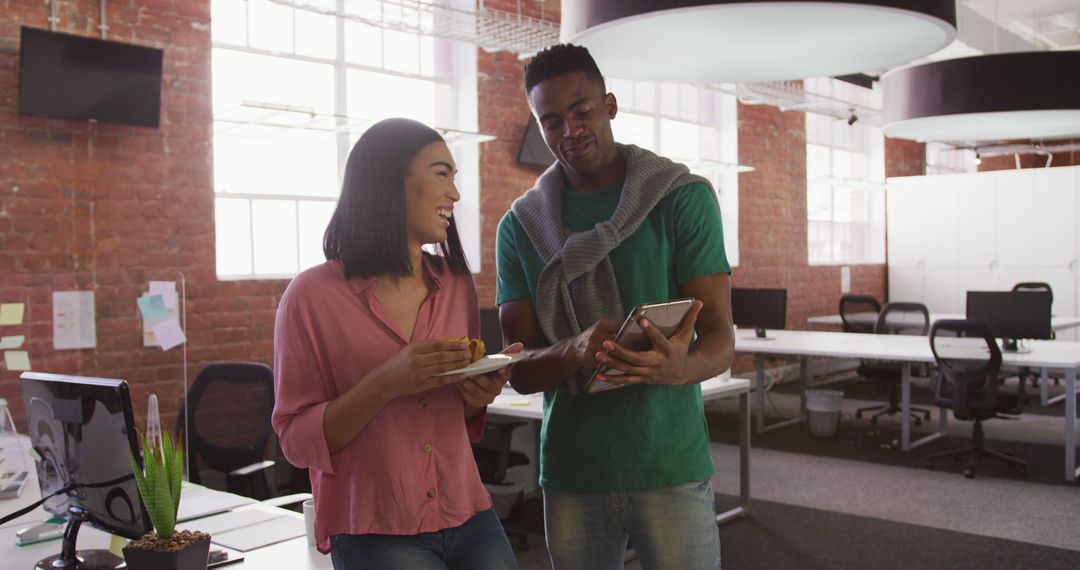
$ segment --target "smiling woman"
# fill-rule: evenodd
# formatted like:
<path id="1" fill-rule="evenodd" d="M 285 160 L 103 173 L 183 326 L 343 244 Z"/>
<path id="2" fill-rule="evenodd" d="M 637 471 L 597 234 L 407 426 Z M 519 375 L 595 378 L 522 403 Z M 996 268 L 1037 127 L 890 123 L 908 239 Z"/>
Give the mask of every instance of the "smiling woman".
<path id="1" fill-rule="evenodd" d="M 303 271 L 290 284 L 279 303 L 274 336 L 275 408 L 272 421 L 285 455 L 293 465 L 309 468 L 316 511 L 315 534 L 319 550 L 331 553 L 335 568 L 425 569 L 430 568 L 515 568 L 515 558 L 478 474 L 469 443 L 482 435 L 486 406 L 500 393 L 510 374 L 509 368 L 459 371 L 472 361 L 468 344 L 450 337 L 477 338 L 480 333 L 477 295 L 454 223 L 454 204 L 461 198 L 454 181 L 457 165 L 442 137 L 428 125 L 398 117 L 377 122 L 362 135 L 349 155 L 341 195 L 324 237 L 325 263 Z M 435 253 L 424 251 L 434 243 Z"/>

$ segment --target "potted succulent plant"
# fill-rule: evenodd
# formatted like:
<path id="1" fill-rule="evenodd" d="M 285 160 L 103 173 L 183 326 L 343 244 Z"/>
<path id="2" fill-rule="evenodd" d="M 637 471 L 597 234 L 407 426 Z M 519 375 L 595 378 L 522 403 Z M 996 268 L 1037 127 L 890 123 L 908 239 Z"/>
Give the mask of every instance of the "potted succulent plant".
<path id="1" fill-rule="evenodd" d="M 136 482 L 154 529 L 123 548 L 124 558 L 130 570 L 205 570 L 207 563 L 211 537 L 204 532 L 181 530 L 175 531 L 176 519 L 180 499 L 183 453 L 179 440 L 175 446 L 166 432 L 156 441 L 147 441 L 154 438 L 143 438 L 141 443 L 144 468 L 140 467 L 133 456 L 129 456 Z"/>

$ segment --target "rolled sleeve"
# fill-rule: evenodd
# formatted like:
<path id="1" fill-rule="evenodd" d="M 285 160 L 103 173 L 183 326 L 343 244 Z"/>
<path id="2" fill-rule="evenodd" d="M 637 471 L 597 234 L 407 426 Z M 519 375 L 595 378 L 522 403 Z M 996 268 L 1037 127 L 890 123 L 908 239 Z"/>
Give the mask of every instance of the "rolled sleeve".
<path id="1" fill-rule="evenodd" d="M 282 451 L 290 463 L 300 468 L 313 468 L 332 475 L 335 471 L 327 443 L 323 423 L 325 412 L 330 400 L 325 376 L 313 355 L 311 328 L 300 307 L 290 301 L 287 291 L 279 306 L 275 326 L 274 345 L 275 405 L 272 417 L 272 425 L 279 439 Z"/>

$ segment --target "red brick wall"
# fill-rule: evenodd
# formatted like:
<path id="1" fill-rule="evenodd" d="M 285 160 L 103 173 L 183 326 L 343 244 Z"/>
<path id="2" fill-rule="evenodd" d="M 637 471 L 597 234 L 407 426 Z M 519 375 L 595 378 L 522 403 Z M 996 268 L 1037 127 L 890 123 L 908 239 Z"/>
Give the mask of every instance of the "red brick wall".
<path id="1" fill-rule="evenodd" d="M 18 38 L 20 25 L 47 28 L 48 2 L 17 0 L 5 3 L 0 24 L 0 302 L 28 302 L 25 325 L 0 328 L 0 335 L 25 334 L 34 370 L 122 378 L 130 381 L 138 424 L 143 422 L 146 394 L 156 392 L 170 426 L 183 390 L 183 356 L 180 347 L 167 352 L 142 346 L 141 321 L 134 301 L 151 280 L 176 280 L 178 271 L 186 277 L 189 382 L 209 362 L 223 360 L 271 361 L 274 311 L 285 281 L 218 282 L 215 275 L 212 177 L 209 0 L 145 0 L 108 4 L 109 39 L 164 48 L 161 128 L 151 129 L 17 115 Z M 52 291 L 77 290 L 95 291 L 98 348 L 55 351 L 52 347 Z M 58 1 L 59 31 L 97 37 L 97 0 Z M 23 414 L 17 371 L 0 371 L 0 397 L 6 397 L 20 422 Z"/>

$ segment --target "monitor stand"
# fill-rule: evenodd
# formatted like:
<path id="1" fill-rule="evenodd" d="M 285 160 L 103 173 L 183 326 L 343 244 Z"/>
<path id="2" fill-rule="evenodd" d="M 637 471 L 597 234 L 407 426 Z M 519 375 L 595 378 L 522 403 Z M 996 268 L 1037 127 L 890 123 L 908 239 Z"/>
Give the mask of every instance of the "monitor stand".
<path id="1" fill-rule="evenodd" d="M 1030 348 L 1021 346 L 1020 339 L 1012 338 L 1004 338 L 1002 341 L 1002 352 L 1017 354 L 1022 353 L 1027 353 L 1032 352 Z"/>
<path id="2" fill-rule="evenodd" d="M 124 560 L 114 555 L 107 550 L 102 549 L 75 551 L 79 528 L 84 521 L 91 520 L 92 516 L 80 507 L 72 506 L 67 510 L 70 516 L 69 521 L 64 533 L 61 553 L 38 561 L 34 570 L 113 570 L 124 564 Z"/>
<path id="3" fill-rule="evenodd" d="M 762 327 L 755 327 L 755 338 L 761 340 L 775 340 L 775 337 L 768 337 L 766 333 L 766 328 Z"/>

